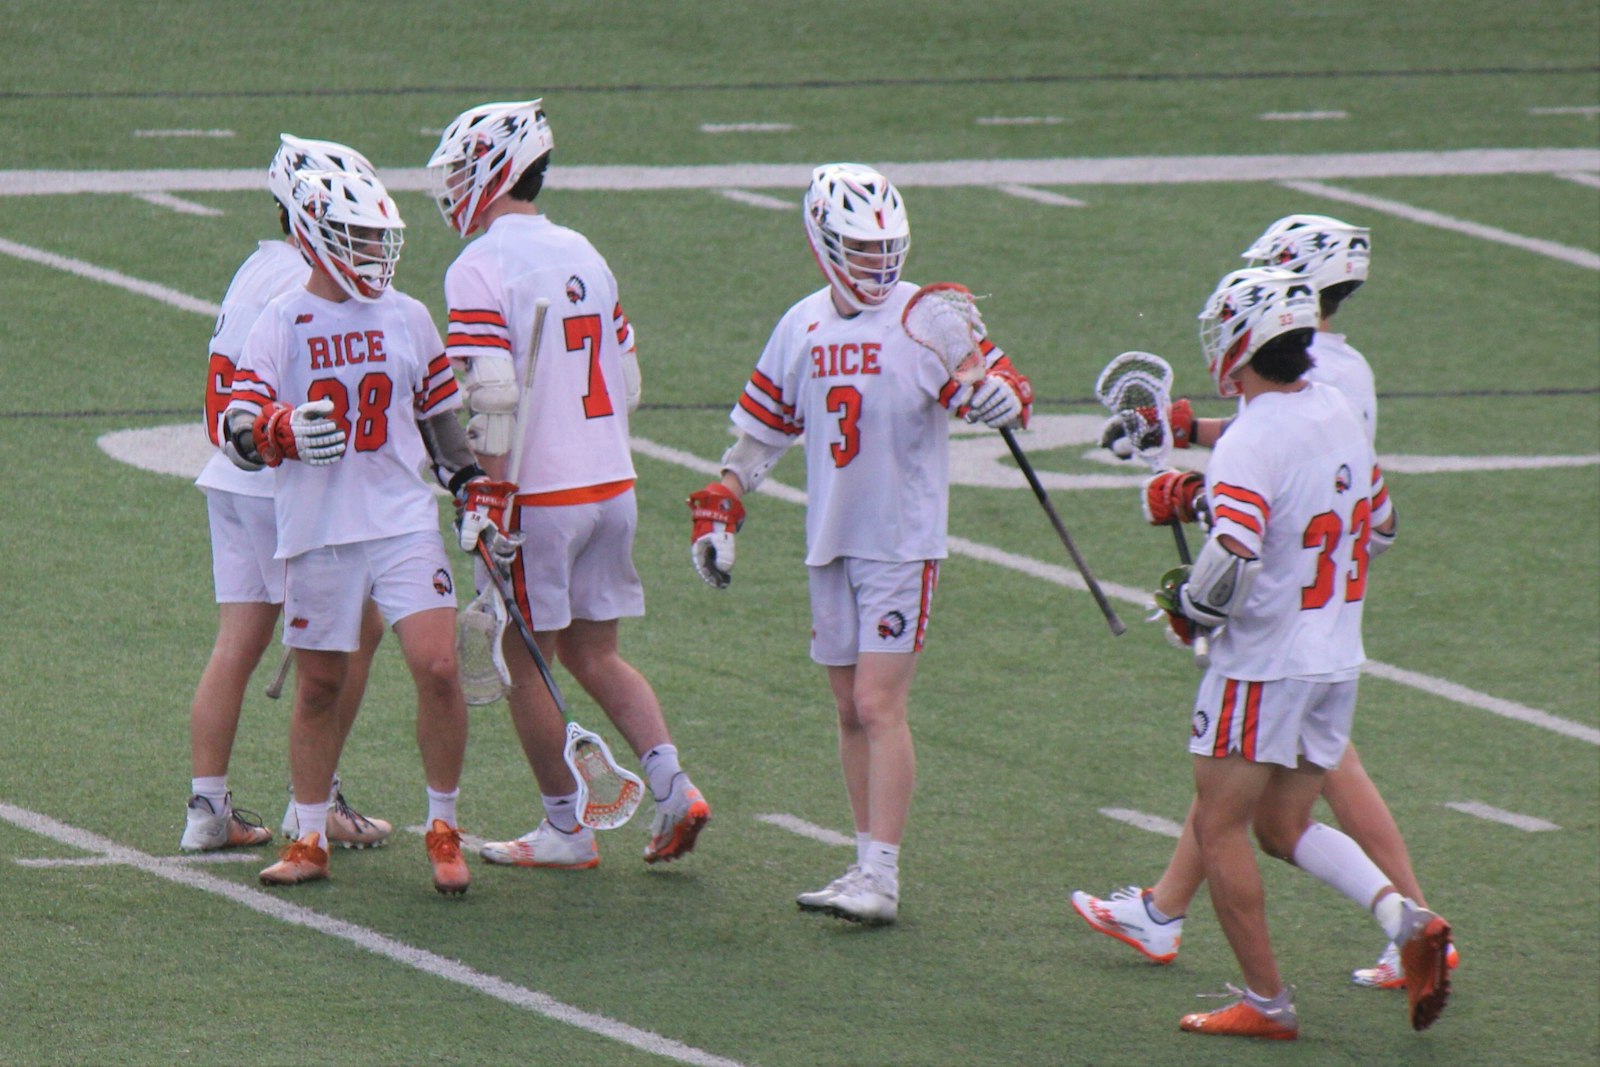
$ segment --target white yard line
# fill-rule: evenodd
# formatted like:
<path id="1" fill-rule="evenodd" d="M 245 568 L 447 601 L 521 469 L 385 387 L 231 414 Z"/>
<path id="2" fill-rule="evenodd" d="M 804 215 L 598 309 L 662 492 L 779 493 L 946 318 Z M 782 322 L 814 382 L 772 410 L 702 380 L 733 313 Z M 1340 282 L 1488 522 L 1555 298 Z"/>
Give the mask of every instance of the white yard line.
<path id="1" fill-rule="evenodd" d="M 1011 196 L 1051 206 L 1072 207 L 1082 207 L 1087 205 L 1085 201 L 1028 186 L 1011 184 L 1002 184 L 995 187 L 998 191 Z"/>
<path id="2" fill-rule="evenodd" d="M 1444 805 L 1453 810 L 1478 818 L 1507 825 L 1526 832 L 1545 832 L 1559 830 L 1561 826 L 1538 817 L 1511 812 L 1479 802 L 1448 802 Z"/>
<path id="3" fill-rule="evenodd" d="M 1423 691 L 1446 700 L 1473 707 L 1595 745 L 1600 745 L 1600 729 L 1563 719 L 1537 709 L 1484 694 L 1444 680 L 1375 661 L 1369 660 L 1364 668 L 1364 673 Z"/>
<path id="4" fill-rule="evenodd" d="M 1535 116 L 1574 116 L 1590 118 L 1600 117 L 1600 106 L 1590 105 L 1576 106 L 1534 107 L 1528 108 L 1528 114 Z"/>
<path id="5" fill-rule="evenodd" d="M 730 200 L 752 206 L 773 210 L 787 211 L 798 210 L 800 203 L 796 200 L 785 200 L 763 194 L 737 189 L 718 189 L 720 195 Z"/>
<path id="6" fill-rule="evenodd" d="M 226 214 L 221 210 L 163 192 L 146 192 L 135 194 L 136 198 L 150 204 L 180 213 L 206 217 L 219 217 Z"/>
<path id="7" fill-rule="evenodd" d="M 1176 839 L 1182 835 L 1182 824 L 1157 816 L 1131 809 L 1117 808 L 1102 808 L 1098 811 L 1109 818 L 1147 831 Z"/>
<path id="8" fill-rule="evenodd" d="M 1518 248 L 1592 270 L 1600 270 L 1600 254 L 1542 239 L 1533 238 L 1393 200 L 1360 193 L 1315 181 L 1296 181 L 1281 181 L 1283 186 L 1299 192 L 1361 207 L 1368 210 Z"/>
<path id="9" fill-rule="evenodd" d="M 844 847 L 852 847 L 856 844 L 854 838 L 845 834 L 813 824 L 796 816 L 782 813 L 756 814 L 757 820 L 798 835 L 830 845 Z"/>
<path id="10" fill-rule="evenodd" d="M 700 131 L 707 134 L 788 132 L 796 129 L 793 124 L 781 122 L 737 122 L 735 123 L 705 123 L 700 125 Z"/>
<path id="11" fill-rule="evenodd" d="M 221 310 L 219 305 L 198 299 L 168 287 L 134 278 L 112 270 L 0 238 L 0 253 L 124 289 L 142 296 L 149 297 L 169 306 L 215 318 Z"/>
<path id="12" fill-rule="evenodd" d="M 1265 121 L 1334 121 L 1348 118 L 1348 112 L 1341 110 L 1311 110 L 1307 111 L 1281 112 L 1270 112 L 1259 114 L 1258 119 Z"/>
<path id="13" fill-rule="evenodd" d="M 170 128 L 172 129 L 137 129 L 131 132 L 133 136 L 139 138 L 199 138 L 222 139 L 236 137 L 236 131 L 229 129 Z"/>
<path id="14" fill-rule="evenodd" d="M 1066 121 L 1062 116 L 983 116 L 975 119 L 975 124 L 981 126 L 1023 126 L 1046 125 L 1060 125 Z"/>
<path id="15" fill-rule="evenodd" d="M 670 1060 L 702 1067 L 743 1067 L 739 1063 L 649 1031 L 568 1005 L 544 993 L 519 986 L 456 961 L 391 938 L 370 929 L 289 902 L 281 896 L 239 884 L 123 846 L 111 840 L 32 811 L 0 801 L 0 818 L 22 829 L 174 883 L 218 896 L 282 923 L 302 927 L 344 941 L 380 957 L 473 990 L 507 1004 Z M 419 874 L 418 892 L 428 891 Z"/>
<path id="16" fill-rule="evenodd" d="M 1556 174 L 1555 176 L 1561 179 L 1578 184 L 1594 188 L 1600 188 L 1600 174 L 1575 171 Z"/>

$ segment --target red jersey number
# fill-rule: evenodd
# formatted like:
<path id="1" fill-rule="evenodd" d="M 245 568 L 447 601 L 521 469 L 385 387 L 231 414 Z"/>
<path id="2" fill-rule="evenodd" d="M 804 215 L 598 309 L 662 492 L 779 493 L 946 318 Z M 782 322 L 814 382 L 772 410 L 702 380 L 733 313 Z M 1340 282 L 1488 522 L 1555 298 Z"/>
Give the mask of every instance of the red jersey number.
<path id="1" fill-rule="evenodd" d="M 357 406 L 355 412 L 350 410 L 349 391 L 341 381 L 331 378 L 314 381 L 308 391 L 308 400 L 329 399 L 334 406 L 330 416 L 344 431 L 351 445 L 357 452 L 376 452 L 388 441 L 388 409 L 394 385 L 386 373 L 372 372 L 363 376 L 357 386 Z"/>
<path id="2" fill-rule="evenodd" d="M 600 364 L 600 356 L 602 323 L 599 314 L 588 314 L 563 319 L 563 327 L 566 351 L 587 355 L 588 360 L 587 389 L 583 397 L 585 417 L 591 419 L 612 416 L 614 410 Z"/>
<path id="3" fill-rule="evenodd" d="M 1333 557 L 1346 532 L 1337 512 L 1329 511 L 1314 516 L 1308 524 L 1302 538 L 1303 547 L 1317 550 L 1316 576 L 1313 582 L 1301 589 L 1301 610 L 1316 610 L 1331 602 L 1340 576 Z M 1359 602 L 1364 598 L 1370 556 L 1368 549 L 1370 537 L 1370 501 L 1363 499 L 1357 501 L 1352 513 L 1349 533 L 1352 539 L 1350 569 L 1344 575 L 1344 601 Z"/>
<path id="4" fill-rule="evenodd" d="M 838 385 L 831 388 L 826 395 L 826 411 L 837 416 L 841 441 L 830 443 L 830 452 L 836 467 L 841 468 L 846 466 L 859 454 L 861 445 L 859 422 L 861 411 L 861 395 L 853 385 Z"/>

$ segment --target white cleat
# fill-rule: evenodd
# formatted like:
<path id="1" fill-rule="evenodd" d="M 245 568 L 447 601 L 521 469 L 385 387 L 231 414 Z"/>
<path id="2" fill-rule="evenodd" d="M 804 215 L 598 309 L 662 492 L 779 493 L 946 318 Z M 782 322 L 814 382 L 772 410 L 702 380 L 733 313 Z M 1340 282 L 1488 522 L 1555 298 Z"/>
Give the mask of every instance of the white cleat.
<path id="1" fill-rule="evenodd" d="M 581 826 L 571 833 L 562 832 L 545 819 L 532 831 L 510 841 L 485 843 L 479 850 L 480 857 L 493 864 L 535 868 L 588 869 L 598 866 L 600 860 L 593 831 Z"/>
<path id="2" fill-rule="evenodd" d="M 820 889 L 799 894 L 795 899 L 801 911 L 823 911 L 833 899 L 850 888 L 856 878 L 860 877 L 862 870 L 858 865 L 852 865 L 845 873 Z"/>
<path id="3" fill-rule="evenodd" d="M 1094 929 L 1132 947 L 1154 963 L 1169 964 L 1176 958 L 1181 941 L 1183 916 L 1160 924 L 1149 915 L 1146 905 L 1150 891 L 1134 885 L 1114 892 L 1107 898 L 1096 898 L 1082 891 L 1075 891 L 1070 895 L 1073 909 Z"/>
<path id="4" fill-rule="evenodd" d="M 868 871 L 863 871 L 822 907 L 825 912 L 834 917 L 867 925 L 886 925 L 896 921 L 898 909 L 898 887 Z"/>

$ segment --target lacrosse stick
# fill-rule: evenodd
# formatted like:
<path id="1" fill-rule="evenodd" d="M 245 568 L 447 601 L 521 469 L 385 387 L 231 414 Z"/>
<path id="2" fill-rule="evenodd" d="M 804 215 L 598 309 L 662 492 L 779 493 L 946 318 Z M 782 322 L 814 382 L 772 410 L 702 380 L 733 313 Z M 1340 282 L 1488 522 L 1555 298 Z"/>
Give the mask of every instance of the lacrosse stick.
<path id="1" fill-rule="evenodd" d="M 286 647 L 281 660 L 274 674 L 265 687 L 264 694 L 267 698 L 276 700 L 280 698 L 293 664 L 293 655 L 292 650 Z"/>
<path id="2" fill-rule="evenodd" d="M 1115 357 L 1103 370 L 1096 382 L 1095 391 L 1104 406 L 1122 423 L 1129 452 L 1123 458 L 1138 457 L 1155 474 L 1167 469 L 1172 446 L 1172 433 L 1170 421 L 1170 390 L 1174 380 L 1172 369 L 1164 359 L 1151 353 L 1130 350 Z M 1195 625 L 1192 645 L 1197 664 L 1203 668 L 1209 661 L 1210 631 Z M 1180 563 L 1192 565 L 1192 558 L 1181 521 L 1174 519 L 1170 522 Z"/>
<path id="3" fill-rule="evenodd" d="M 483 706 L 491 704 L 503 697 L 512 683 L 503 655 L 503 635 L 510 622 L 505 603 L 494 587 L 486 587 L 467 607 L 458 613 L 456 645 L 460 678 L 466 703 L 471 706 Z"/>
<path id="4" fill-rule="evenodd" d="M 962 386 L 973 386 L 983 378 L 987 369 L 978 342 L 985 334 L 972 292 L 957 283 L 937 283 L 920 288 L 911 298 L 902 315 L 902 328 L 913 341 L 937 354 L 952 379 Z M 1089 569 L 1010 428 L 999 427 L 1000 434 L 1107 621 L 1113 636 L 1119 636 L 1127 630 Z"/>

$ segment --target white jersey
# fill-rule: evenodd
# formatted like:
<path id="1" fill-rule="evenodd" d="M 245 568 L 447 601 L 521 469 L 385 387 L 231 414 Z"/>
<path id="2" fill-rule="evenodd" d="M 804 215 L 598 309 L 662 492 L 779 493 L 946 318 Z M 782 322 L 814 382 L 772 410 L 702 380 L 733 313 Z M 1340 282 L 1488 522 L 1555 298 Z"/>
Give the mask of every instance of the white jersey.
<path id="1" fill-rule="evenodd" d="M 572 503 L 594 498 L 582 490 L 610 486 L 621 492 L 636 477 L 631 458 L 622 355 L 635 347 L 632 329 L 620 306 L 617 283 L 605 260 L 582 235 L 538 215 L 502 214 L 456 258 L 444 277 L 449 314 L 447 353 L 453 359 L 511 355 L 519 382 L 525 378 L 537 298 L 550 300 L 536 365 L 529 412 L 520 446 L 523 458 L 519 478 L 523 503 Z M 555 494 L 540 500 L 525 499 L 537 494 Z"/>
<path id="2" fill-rule="evenodd" d="M 210 344 L 205 405 L 206 428 L 213 446 L 219 443 L 219 418 L 229 402 L 235 369 L 241 355 L 247 335 L 263 308 L 273 299 L 286 292 L 303 288 L 311 270 L 299 251 L 284 240 L 260 241 L 258 248 L 239 268 L 226 291 Z M 219 450 L 209 459 L 196 480 L 197 486 L 265 498 L 273 495 L 275 472 L 270 469 L 252 472 L 241 469 Z"/>
<path id="3" fill-rule="evenodd" d="M 256 415 L 268 400 L 294 406 L 312 399 L 333 399 L 333 417 L 347 429 L 345 452 L 336 463 L 319 467 L 288 459 L 276 471 L 277 558 L 288 559 L 315 548 L 438 530 L 439 516 L 434 494 L 419 472 L 427 458 L 417 421 L 461 407 L 461 399 L 437 330 L 422 303 L 391 289 L 376 302 L 330 301 L 302 289 L 282 295 L 268 305 L 249 334 L 236 374 L 229 410 L 244 409 Z"/>
<path id="4" fill-rule="evenodd" d="M 1376 443 L 1377 405 L 1374 375 L 1366 359 L 1346 341 L 1345 335 L 1319 330 L 1314 333 L 1309 349 L 1315 364 L 1305 376 L 1309 380 L 1328 384 L 1339 390 L 1356 413 L 1366 431 L 1369 443 Z"/>
<path id="5" fill-rule="evenodd" d="M 1253 398 L 1217 444 L 1206 472 L 1207 493 L 1215 519 L 1212 536 L 1230 535 L 1263 562 L 1246 602 L 1236 610 L 1212 646 L 1211 667 L 1232 680 L 1310 679 L 1336 681 L 1356 678 L 1365 659 L 1361 629 L 1371 529 L 1387 520 L 1390 506 L 1370 443 L 1346 399 L 1330 386 L 1313 383 L 1292 393 L 1269 392 Z"/>
<path id="6" fill-rule="evenodd" d="M 839 314 L 826 287 L 795 303 L 778 322 L 731 417 L 737 429 L 769 445 L 791 446 L 804 431 L 807 492 L 807 565 L 822 566 L 842 557 L 892 562 L 941 559 L 947 557 L 949 404 L 957 388 L 934 353 L 908 339 L 901 327 L 902 310 L 918 286 L 902 280 L 885 303 L 848 319 Z M 999 359 L 999 350 L 984 342 L 989 362 Z"/>

